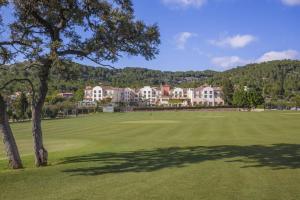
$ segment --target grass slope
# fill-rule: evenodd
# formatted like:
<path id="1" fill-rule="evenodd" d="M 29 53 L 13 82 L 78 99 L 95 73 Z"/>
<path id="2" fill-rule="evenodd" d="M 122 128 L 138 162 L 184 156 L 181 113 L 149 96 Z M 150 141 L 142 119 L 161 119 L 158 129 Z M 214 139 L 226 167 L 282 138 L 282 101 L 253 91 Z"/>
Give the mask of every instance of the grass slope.
<path id="1" fill-rule="evenodd" d="M 174 200 L 178 199 L 245 200 L 249 199 L 264 200 L 296 200 L 300 198 L 300 114 L 284 112 L 244 113 L 232 112 L 158 112 L 154 113 L 134 113 L 100 114 L 74 119 L 56 120 L 43 122 L 45 141 L 46 146 L 49 150 L 50 166 L 38 169 L 33 167 L 32 142 L 29 123 L 13 124 L 13 129 L 19 145 L 26 168 L 18 171 L 11 171 L 6 168 L 5 154 L 0 152 L 0 200 L 7 200 L 13 199 L 34 200 L 64 199 L 68 200 L 119 199 L 167 199 Z M 4 149 L 1 143 L 0 148 Z"/>

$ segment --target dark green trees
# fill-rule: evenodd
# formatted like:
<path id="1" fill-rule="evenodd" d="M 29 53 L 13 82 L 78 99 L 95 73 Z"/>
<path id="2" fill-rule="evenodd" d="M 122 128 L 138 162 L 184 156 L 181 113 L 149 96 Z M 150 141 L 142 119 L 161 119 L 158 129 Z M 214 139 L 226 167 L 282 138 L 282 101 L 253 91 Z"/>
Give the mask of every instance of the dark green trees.
<path id="1" fill-rule="evenodd" d="M 259 89 L 253 90 L 255 89 L 252 89 L 248 90 L 238 90 L 234 92 L 233 99 L 233 105 L 240 108 L 246 108 L 248 109 L 255 108 L 258 106 L 263 104 L 264 103 L 264 99 L 262 95 L 262 93 Z"/>
<path id="2" fill-rule="evenodd" d="M 228 105 L 232 105 L 233 103 L 233 102 L 234 87 L 230 79 L 229 78 L 225 78 L 222 82 L 222 84 L 223 98 L 225 102 Z"/>
<path id="3" fill-rule="evenodd" d="M 18 96 L 16 100 L 13 105 L 13 106 L 17 119 L 21 119 L 23 120 L 29 117 L 28 114 L 29 114 L 28 110 L 29 112 L 29 103 L 27 99 L 26 94 L 22 92 L 19 97 Z"/>

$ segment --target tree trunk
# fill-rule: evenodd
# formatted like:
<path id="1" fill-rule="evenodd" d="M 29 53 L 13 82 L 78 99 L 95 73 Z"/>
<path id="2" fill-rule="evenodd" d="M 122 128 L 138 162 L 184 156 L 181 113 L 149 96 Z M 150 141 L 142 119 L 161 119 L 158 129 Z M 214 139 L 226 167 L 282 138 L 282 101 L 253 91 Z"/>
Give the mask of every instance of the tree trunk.
<path id="1" fill-rule="evenodd" d="M 18 169 L 23 168 L 21 159 L 19 153 L 17 145 L 10 126 L 9 124 L 9 120 L 8 116 L 6 112 L 6 103 L 1 95 L 0 96 L 0 132 L 3 136 L 3 141 L 5 149 L 9 163 L 9 167 L 13 169 Z"/>
<path id="2" fill-rule="evenodd" d="M 35 165 L 38 167 L 45 166 L 47 165 L 48 157 L 48 153 L 43 144 L 43 138 L 41 122 L 42 115 L 42 111 L 45 100 L 48 90 L 48 79 L 50 68 L 52 63 L 51 62 L 47 62 L 41 69 L 39 76 L 39 80 L 40 82 L 38 90 L 38 94 L 36 99 L 37 100 L 33 102 L 32 107 L 32 131 L 34 144 L 35 160 Z"/>

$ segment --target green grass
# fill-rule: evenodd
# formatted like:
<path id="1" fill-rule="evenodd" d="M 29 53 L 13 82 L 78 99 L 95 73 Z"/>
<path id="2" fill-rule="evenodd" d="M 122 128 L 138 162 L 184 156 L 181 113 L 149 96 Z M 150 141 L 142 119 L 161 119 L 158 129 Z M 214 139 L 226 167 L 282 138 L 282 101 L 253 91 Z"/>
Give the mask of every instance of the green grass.
<path id="1" fill-rule="evenodd" d="M 0 199 L 45 200 L 54 199 L 63 200 L 126 199 L 130 200 L 155 199 L 167 199 L 174 200 L 178 199 L 245 200 L 300 200 L 300 113 L 284 112 L 243 113 L 233 112 L 151 112 L 146 113 L 131 113 L 99 114 L 73 119 L 47 121 L 43 122 L 45 145 L 49 151 L 49 158 L 50 166 L 38 169 L 33 167 L 32 141 L 29 123 L 12 124 L 25 166 L 24 170 L 13 171 L 8 169 L 4 153 L 0 152 Z M 1 143 L 0 148 L 4 149 Z"/>

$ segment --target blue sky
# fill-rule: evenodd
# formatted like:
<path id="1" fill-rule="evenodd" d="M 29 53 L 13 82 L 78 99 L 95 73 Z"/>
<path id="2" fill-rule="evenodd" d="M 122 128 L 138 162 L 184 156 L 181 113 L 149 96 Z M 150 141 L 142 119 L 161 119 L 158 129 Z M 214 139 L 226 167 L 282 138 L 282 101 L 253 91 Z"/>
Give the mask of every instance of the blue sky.
<path id="1" fill-rule="evenodd" d="M 160 26 L 161 38 L 160 53 L 157 58 L 151 61 L 147 61 L 140 57 L 125 57 L 120 59 L 114 66 L 121 67 L 132 66 L 145 67 L 153 69 L 178 71 L 211 69 L 218 70 L 223 70 L 249 63 L 283 59 L 300 59 L 300 0 L 133 0 L 134 5 L 137 18 L 141 19 L 148 23 L 156 23 Z"/>
<path id="2" fill-rule="evenodd" d="M 129 67 L 144 67 L 154 69 L 175 71 L 198 70 L 204 70 L 209 69 L 221 71 L 246 64 L 272 60 L 291 59 L 300 59 L 300 0 L 132 0 L 134 5 L 136 18 L 143 20 L 149 24 L 157 23 L 160 28 L 161 37 L 160 53 L 155 60 L 147 61 L 141 57 L 125 56 L 112 65 L 118 68 Z M 12 17 L 10 13 L 10 9 L 0 9 L 7 21 L 10 21 Z M 96 66 L 95 64 L 87 61 L 83 61 L 84 64 Z"/>

